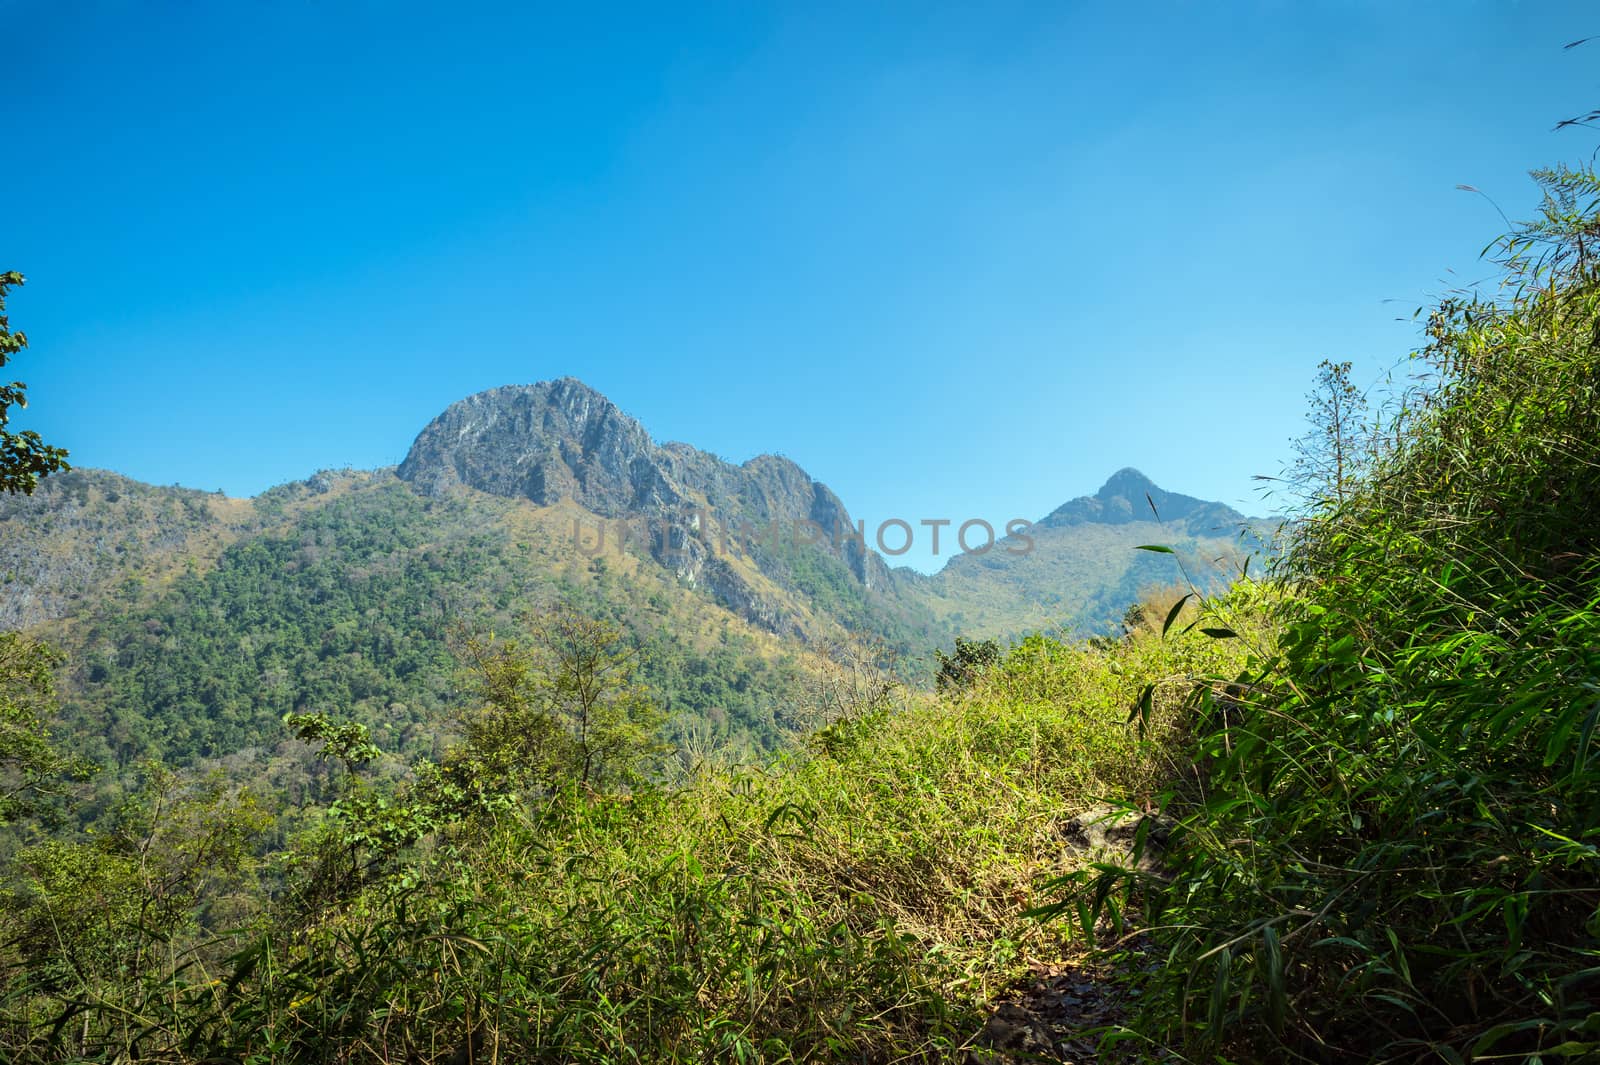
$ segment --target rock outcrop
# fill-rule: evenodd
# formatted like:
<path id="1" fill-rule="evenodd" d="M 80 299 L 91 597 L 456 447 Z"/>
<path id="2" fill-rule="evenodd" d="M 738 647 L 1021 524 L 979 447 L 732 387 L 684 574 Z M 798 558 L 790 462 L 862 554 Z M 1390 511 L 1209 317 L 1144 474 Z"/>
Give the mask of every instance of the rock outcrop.
<path id="1" fill-rule="evenodd" d="M 604 519 L 641 524 L 652 557 L 751 621 L 777 633 L 792 629 L 770 596 L 761 594 L 724 556 L 748 560 L 782 587 L 790 584 L 784 559 L 796 552 L 814 552 L 843 564 L 864 591 L 888 587 L 892 579 L 886 565 L 860 541 L 842 500 L 795 463 L 781 456 L 761 455 L 738 466 L 683 443 L 656 444 L 643 427 L 604 396 L 571 377 L 537 384 L 496 388 L 454 403 L 419 433 L 397 474 L 421 491 L 440 495 L 462 486 L 504 497 L 525 498 L 543 506 L 571 501 Z"/>
<path id="2" fill-rule="evenodd" d="M 1106 804 L 1099 804 L 1067 820 L 1062 826 L 1062 834 L 1074 858 L 1084 862 L 1101 862 L 1129 867 L 1158 876 L 1164 874 L 1163 861 L 1173 822 L 1164 816 L 1134 811 Z"/>

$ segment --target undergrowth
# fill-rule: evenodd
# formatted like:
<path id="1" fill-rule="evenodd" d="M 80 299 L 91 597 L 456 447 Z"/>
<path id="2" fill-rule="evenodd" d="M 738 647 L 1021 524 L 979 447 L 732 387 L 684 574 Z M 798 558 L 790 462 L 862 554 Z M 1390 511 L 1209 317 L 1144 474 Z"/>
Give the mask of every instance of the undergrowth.
<path id="1" fill-rule="evenodd" d="M 1153 1058 L 1161 1044 L 1203 1061 L 1550 1061 L 1600 1058 L 1600 773 L 1595 733 L 1600 707 L 1600 263 L 1600 181 L 1588 170 L 1538 173 L 1547 195 L 1542 216 L 1498 244 L 1507 283 L 1496 298 L 1450 297 L 1430 315 L 1417 388 L 1355 438 L 1340 433 L 1336 478 L 1324 482 L 1277 577 L 1288 590 L 1282 639 L 1255 647 L 1248 668 L 1195 687 L 1197 785 L 1170 787 L 1165 802 L 1181 821 L 1171 837 L 1169 880 L 1105 870 L 1079 877 L 1077 900 L 1143 905 L 1165 962 L 1141 971 L 1142 1015 L 1112 1040 Z"/>
<path id="2" fill-rule="evenodd" d="M 1177 701 L 1163 696 L 1144 739 L 1127 724 L 1128 708 L 1147 678 L 1224 671 L 1235 652 L 1203 637 L 1164 641 L 1144 631 L 1100 650 L 1032 638 L 961 691 L 937 698 L 902 692 L 863 706 L 808 738 L 803 748 L 768 766 L 701 767 L 678 785 L 603 796 L 575 788 L 446 827 L 351 900 L 308 919 L 262 919 L 219 944 L 199 944 L 158 973 L 77 985 L 10 984 L 2 1040 L 11 1060 L 346 1062 L 908 1061 L 958 1058 L 981 1027 L 984 1005 L 1033 958 L 1060 956 L 1059 932 L 1025 916 L 1042 885 L 1075 867 L 1060 826 L 1099 796 L 1151 795 L 1174 770 L 1167 754 Z"/>

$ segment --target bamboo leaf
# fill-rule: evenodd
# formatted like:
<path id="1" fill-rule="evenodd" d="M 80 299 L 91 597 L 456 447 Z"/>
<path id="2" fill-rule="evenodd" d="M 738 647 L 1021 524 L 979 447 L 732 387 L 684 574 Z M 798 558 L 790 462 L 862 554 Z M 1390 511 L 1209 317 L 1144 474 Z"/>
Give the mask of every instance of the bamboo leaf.
<path id="1" fill-rule="evenodd" d="M 1195 593 L 1191 592 L 1181 597 L 1172 607 L 1166 617 L 1161 630 L 1162 636 L 1166 636 L 1170 628 L 1174 624 L 1188 600 L 1193 597 Z"/>

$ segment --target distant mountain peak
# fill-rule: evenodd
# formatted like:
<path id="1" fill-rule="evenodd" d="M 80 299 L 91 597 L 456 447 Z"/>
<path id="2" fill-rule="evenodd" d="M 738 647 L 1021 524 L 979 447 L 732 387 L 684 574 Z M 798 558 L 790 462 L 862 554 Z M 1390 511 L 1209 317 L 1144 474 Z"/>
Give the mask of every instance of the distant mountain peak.
<path id="1" fill-rule="evenodd" d="M 1103 500 L 1118 498 L 1141 501 L 1146 494 L 1164 494 L 1159 487 L 1138 469 L 1131 467 L 1124 467 L 1111 475 L 1096 494 L 1096 498 Z"/>
<path id="2" fill-rule="evenodd" d="M 1093 496 L 1083 496 L 1064 504 L 1041 521 L 1042 526 L 1055 527 L 1085 523 L 1120 524 L 1143 521 L 1185 521 L 1199 517 L 1212 527 L 1242 524 L 1244 517 L 1225 505 L 1163 490 L 1141 471 L 1132 467 L 1125 467 L 1113 473 Z"/>

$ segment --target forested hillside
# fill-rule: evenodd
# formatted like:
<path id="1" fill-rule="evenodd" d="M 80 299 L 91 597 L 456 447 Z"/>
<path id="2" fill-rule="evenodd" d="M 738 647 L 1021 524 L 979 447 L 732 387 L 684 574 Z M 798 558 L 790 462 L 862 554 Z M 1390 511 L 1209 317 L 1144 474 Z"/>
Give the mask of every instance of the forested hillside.
<path id="1" fill-rule="evenodd" d="M 1030 632 L 1106 633 L 1144 591 L 1195 575 L 1205 587 L 1222 587 L 1263 544 L 1243 517 L 1225 507 L 1163 492 L 1133 470 L 1028 528 L 1025 552 L 1006 539 L 984 553 L 959 556 L 934 577 L 888 567 L 856 531 L 841 501 L 790 461 L 765 455 L 737 467 L 683 444 L 660 445 L 600 394 L 568 380 L 491 391 L 454 405 L 420 433 L 400 471 L 326 471 L 247 500 L 138 483 L 103 471 L 71 471 L 46 480 L 35 494 L 0 500 L 0 560 L 8 577 L 5 624 L 50 639 L 68 653 L 61 712 L 78 753 L 119 774 L 152 757 L 183 767 L 227 763 L 240 780 L 272 777 L 287 756 L 284 714 L 324 711 L 362 722 L 401 768 L 404 758 L 437 753 L 465 700 L 459 652 L 473 636 L 518 633 L 523 615 L 559 602 L 623 626 L 639 648 L 642 680 L 665 711 L 667 739 L 737 756 L 777 750 L 828 701 L 829 679 L 866 660 L 919 684 L 931 676 L 931 652 L 959 633 L 1016 639 Z M 1179 553 L 1161 558 L 1131 550 L 1146 539 L 1171 539 Z"/>
<path id="2" fill-rule="evenodd" d="M 29 586 L 49 588 L 57 618 L 39 627 L 74 652 L 64 712 L 76 735 L 101 737 L 90 754 L 119 768 L 149 756 L 184 764 L 277 745 L 284 713 L 317 709 L 357 717 L 398 751 L 427 750 L 460 699 L 454 647 L 471 634 L 515 628 L 518 613 L 561 600 L 600 616 L 623 619 L 647 653 L 644 677 L 674 717 L 674 728 L 743 749 L 767 749 L 780 741 L 782 708 L 798 700 L 802 643 L 785 643 L 712 605 L 650 561 L 612 547 L 592 557 L 573 549 L 573 525 L 594 517 L 574 507 L 541 508 L 474 495 L 426 498 L 385 473 L 324 475 L 244 503 L 131 486 L 104 474 L 74 472 L 41 490 L 31 506 L 13 502 L 11 524 L 31 523 L 6 542 L 38 572 L 51 565 L 39 545 L 61 544 L 61 570 Z M 116 494 L 109 516 L 67 501 Z M 120 521 L 124 503 L 150 515 L 148 522 Z M 73 536 L 94 550 L 74 550 Z"/>

